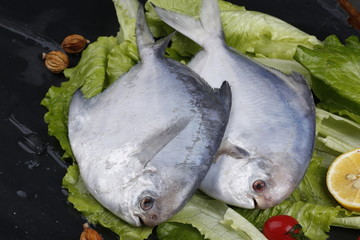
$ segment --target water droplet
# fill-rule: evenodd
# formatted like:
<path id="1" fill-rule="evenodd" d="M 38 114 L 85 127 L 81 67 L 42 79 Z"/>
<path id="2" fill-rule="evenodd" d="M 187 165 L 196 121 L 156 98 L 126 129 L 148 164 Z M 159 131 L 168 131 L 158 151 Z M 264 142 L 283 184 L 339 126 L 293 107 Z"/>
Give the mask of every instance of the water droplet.
<path id="1" fill-rule="evenodd" d="M 43 153 L 46 148 L 45 144 L 42 142 L 38 134 L 34 133 L 29 133 L 31 134 L 26 134 L 18 143 L 24 150 L 30 153 L 40 154 Z"/>
<path id="2" fill-rule="evenodd" d="M 35 159 L 27 161 L 26 160 L 25 164 L 29 169 L 33 169 L 40 166 L 40 162 L 39 159 Z"/>
<path id="3" fill-rule="evenodd" d="M 67 168 L 67 166 L 63 161 L 61 155 L 56 151 L 55 150 L 52 146 L 48 145 L 47 148 L 47 152 L 61 167 L 66 168 Z"/>
<path id="4" fill-rule="evenodd" d="M 61 191 L 62 192 L 64 196 L 68 196 L 69 194 L 67 190 L 67 189 L 62 188 Z"/>
<path id="5" fill-rule="evenodd" d="M 20 197 L 23 198 L 27 198 L 27 193 L 26 192 L 22 190 L 18 190 L 17 192 L 16 190 L 16 194 Z M 16 214 L 15 211 L 14 214 Z"/>

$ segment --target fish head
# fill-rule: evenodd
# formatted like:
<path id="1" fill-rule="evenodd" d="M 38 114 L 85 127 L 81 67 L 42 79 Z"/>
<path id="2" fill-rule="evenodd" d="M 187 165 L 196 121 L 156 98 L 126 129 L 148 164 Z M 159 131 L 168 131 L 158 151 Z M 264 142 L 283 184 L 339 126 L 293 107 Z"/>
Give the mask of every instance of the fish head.
<path id="1" fill-rule="evenodd" d="M 130 180 L 123 188 L 118 191 L 116 198 L 120 200 L 116 210 L 112 209 L 115 214 L 127 222 L 134 226 L 138 226 L 139 227 L 143 225 L 153 226 L 157 225 L 157 223 L 162 221 L 161 205 L 160 202 L 162 189 L 160 180 L 156 172 L 147 170 L 146 170 Z"/>
<path id="2" fill-rule="evenodd" d="M 131 187 L 128 188 L 129 198 L 133 200 L 128 202 L 130 204 L 125 211 L 127 216 L 123 218 L 128 222 L 135 226 L 139 226 L 143 225 L 150 226 L 156 226 L 170 218 L 184 206 L 186 202 L 184 198 L 184 191 L 188 191 L 185 186 L 185 190 L 177 187 L 179 185 L 174 181 L 169 180 L 170 178 L 164 178 L 163 174 L 158 174 L 158 171 L 154 170 L 143 174 L 132 183 Z M 175 184 L 171 184 L 172 181 Z"/>
<path id="3" fill-rule="evenodd" d="M 234 181 L 229 182 L 231 194 L 236 198 L 236 206 L 252 209 L 256 208 L 265 209 L 275 206 L 287 198 L 293 191 L 296 188 L 302 177 L 299 177 L 298 167 L 289 165 L 290 160 L 286 163 L 283 161 L 277 161 L 278 159 L 263 157 L 262 156 L 238 160 L 238 164 L 234 166 L 228 176 L 233 176 Z"/>

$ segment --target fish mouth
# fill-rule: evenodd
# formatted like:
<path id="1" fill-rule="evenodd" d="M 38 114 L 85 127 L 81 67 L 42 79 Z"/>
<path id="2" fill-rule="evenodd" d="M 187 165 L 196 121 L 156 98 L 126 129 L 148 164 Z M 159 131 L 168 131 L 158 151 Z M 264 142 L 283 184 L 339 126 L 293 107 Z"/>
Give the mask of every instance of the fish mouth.
<path id="1" fill-rule="evenodd" d="M 278 201 L 274 201 L 263 196 L 263 197 L 258 198 L 254 197 L 253 196 L 254 208 L 259 209 L 267 209 L 275 206 L 279 203 Z"/>
<path id="2" fill-rule="evenodd" d="M 146 225 L 143 220 L 139 215 L 138 218 L 138 219 L 140 223 L 140 226 L 146 226 Z"/>
<path id="3" fill-rule="evenodd" d="M 147 226 L 147 225 L 144 220 L 142 216 L 139 214 L 135 214 L 134 218 L 133 218 L 136 223 L 137 223 L 136 226 L 139 227 L 143 226 Z"/>
<path id="4" fill-rule="evenodd" d="M 253 206 L 254 209 L 258 209 L 259 207 L 258 203 L 256 199 L 257 198 L 253 198 L 253 204 L 254 208 Z"/>
<path id="5" fill-rule="evenodd" d="M 160 218 L 156 214 L 152 214 L 148 216 L 138 215 L 137 214 L 138 222 L 141 224 L 138 226 L 148 226 L 153 227 L 158 225 L 162 222 Z"/>
<path id="6" fill-rule="evenodd" d="M 133 214 L 127 215 L 120 217 L 121 216 L 118 216 L 122 219 L 133 226 L 139 227 L 143 226 L 143 223 L 141 219 L 138 214 L 134 213 Z"/>
<path id="7" fill-rule="evenodd" d="M 137 226 L 135 227 L 140 227 L 144 225 L 142 219 L 140 217 L 136 216 L 135 216 L 132 218 L 133 222 L 132 220 L 132 225 Z"/>

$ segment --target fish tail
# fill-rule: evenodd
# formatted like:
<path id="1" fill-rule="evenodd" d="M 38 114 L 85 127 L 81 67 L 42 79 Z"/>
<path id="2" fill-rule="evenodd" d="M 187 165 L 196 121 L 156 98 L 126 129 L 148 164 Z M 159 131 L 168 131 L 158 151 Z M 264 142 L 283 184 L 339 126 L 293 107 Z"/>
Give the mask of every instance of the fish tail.
<path id="1" fill-rule="evenodd" d="M 160 40 L 155 42 L 154 38 L 146 22 L 145 14 L 143 9 L 143 5 L 140 4 L 138 11 L 137 17 L 136 30 L 136 35 L 139 54 L 141 59 L 143 60 L 148 56 L 150 56 L 149 52 L 153 52 L 157 55 L 163 56 L 163 55 L 168 44 L 175 32 Z"/>
<path id="2" fill-rule="evenodd" d="M 156 12 L 161 19 L 176 30 L 180 32 L 194 41 L 204 48 L 210 48 L 209 44 L 213 43 L 215 39 L 220 40 L 220 42 L 224 42 L 224 36 L 221 23 L 220 12 L 217 0 L 203 0 L 201 9 L 200 14 L 200 19 L 195 19 L 189 16 L 163 9 L 159 7 L 154 7 Z M 213 41 L 208 41 L 211 39 Z"/>
<path id="3" fill-rule="evenodd" d="M 146 55 L 147 51 L 152 47 L 155 41 L 149 28 L 146 22 L 144 10 L 142 4 L 140 4 L 138 10 L 137 14 L 136 29 L 136 37 L 140 58 L 143 59 Z"/>

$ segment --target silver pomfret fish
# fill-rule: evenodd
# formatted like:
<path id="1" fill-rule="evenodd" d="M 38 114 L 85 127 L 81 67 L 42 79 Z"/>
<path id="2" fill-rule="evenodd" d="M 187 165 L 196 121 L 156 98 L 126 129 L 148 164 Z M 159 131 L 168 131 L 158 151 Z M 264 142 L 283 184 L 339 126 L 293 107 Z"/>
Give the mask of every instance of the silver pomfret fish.
<path id="1" fill-rule="evenodd" d="M 105 207 L 119 217 L 131 224 L 137 226 L 144 224 L 154 226 L 168 219 L 181 209 L 198 188 L 209 168 L 221 141 L 228 120 L 231 102 L 231 95 L 229 87 L 225 82 L 220 90 L 215 91 L 187 66 L 162 56 L 170 37 L 155 43 L 146 23 L 142 8 L 138 14 L 136 32 L 139 52 L 141 61 L 104 91 L 91 99 L 84 99 L 79 91 L 74 95 L 70 105 L 68 130 L 71 146 L 80 170 L 81 177 L 90 193 Z"/>
<path id="2" fill-rule="evenodd" d="M 212 166 L 201 185 L 201 190 L 213 197 L 221 200 L 229 204 L 245 208 L 266 208 L 274 206 L 289 196 L 297 186 L 303 177 L 309 164 L 312 155 L 315 133 L 315 117 L 314 104 L 311 92 L 304 79 L 299 74 L 285 75 L 277 71 L 264 67 L 226 45 L 221 25 L 220 14 L 216 0 L 203 0 L 200 16 L 198 20 L 188 16 L 155 7 L 156 11 L 162 20 L 203 47 L 203 50 L 198 53 L 188 65 L 192 69 L 205 79 L 213 87 L 218 87 L 224 79 L 229 82 L 232 93 L 232 107 L 228 124 L 223 141 Z"/>

